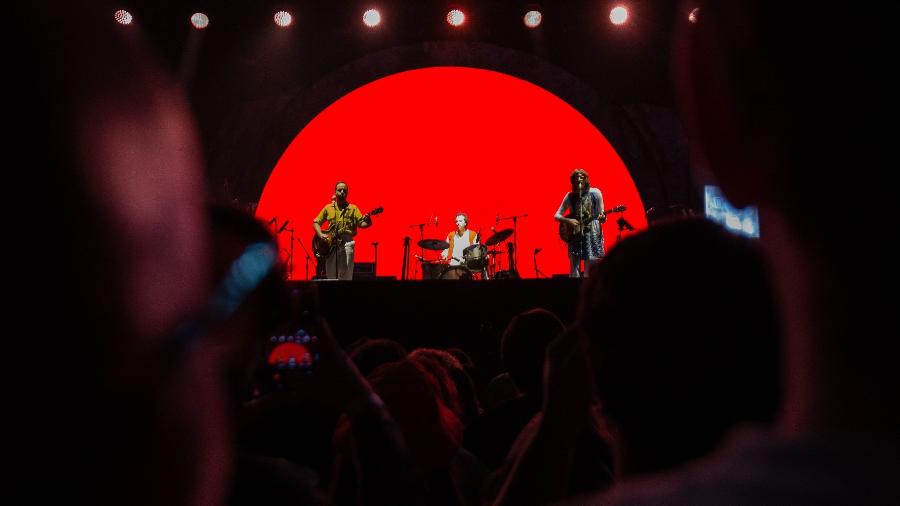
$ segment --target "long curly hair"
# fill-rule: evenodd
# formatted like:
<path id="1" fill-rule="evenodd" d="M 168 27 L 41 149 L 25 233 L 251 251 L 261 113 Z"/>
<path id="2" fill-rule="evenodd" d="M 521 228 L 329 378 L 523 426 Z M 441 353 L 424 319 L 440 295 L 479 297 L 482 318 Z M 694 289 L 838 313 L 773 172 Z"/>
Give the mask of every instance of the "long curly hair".
<path id="1" fill-rule="evenodd" d="M 587 172 L 583 169 L 577 168 L 572 171 L 570 175 L 571 191 L 577 194 L 578 192 L 578 176 L 583 174 L 584 178 L 585 185 L 582 189 L 582 193 L 588 191 L 591 186 L 589 176 Z"/>

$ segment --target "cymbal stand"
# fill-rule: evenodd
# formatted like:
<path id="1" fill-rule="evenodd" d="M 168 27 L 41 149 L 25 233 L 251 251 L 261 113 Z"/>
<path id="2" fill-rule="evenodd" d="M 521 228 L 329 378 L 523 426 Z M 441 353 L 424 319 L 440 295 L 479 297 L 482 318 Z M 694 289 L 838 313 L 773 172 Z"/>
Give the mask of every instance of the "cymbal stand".
<path id="1" fill-rule="evenodd" d="M 509 260 L 510 268 L 510 272 L 516 271 L 517 259 L 516 257 L 518 248 L 517 241 L 517 222 L 518 218 L 523 218 L 529 216 L 525 212 L 524 214 L 507 216 L 506 217 L 498 215 L 497 218 L 497 223 L 504 220 L 513 220 L 513 232 L 514 254 L 510 256 Z"/>

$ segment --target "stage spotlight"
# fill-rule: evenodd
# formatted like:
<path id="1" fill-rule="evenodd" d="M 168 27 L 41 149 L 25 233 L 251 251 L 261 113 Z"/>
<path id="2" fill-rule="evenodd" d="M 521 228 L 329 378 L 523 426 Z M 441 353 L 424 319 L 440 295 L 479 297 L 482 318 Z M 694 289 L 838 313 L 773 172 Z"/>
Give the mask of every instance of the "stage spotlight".
<path id="1" fill-rule="evenodd" d="M 542 15 L 540 11 L 535 10 L 531 10 L 526 13 L 524 17 L 524 24 L 529 28 L 536 28 L 541 25 L 542 19 Z"/>
<path id="2" fill-rule="evenodd" d="M 689 22 L 694 23 L 698 22 L 698 18 L 700 9 L 698 6 L 698 8 L 694 8 L 689 14 L 688 18 Z"/>
<path id="3" fill-rule="evenodd" d="M 192 15 L 190 19 L 191 23 L 196 29 L 201 30 L 206 28 L 209 23 L 209 19 L 207 15 L 201 12 L 197 12 Z"/>
<path id="4" fill-rule="evenodd" d="M 625 23 L 628 19 L 629 15 L 628 11 L 625 7 L 617 6 L 610 11 L 609 17 L 611 22 L 615 25 L 621 25 Z"/>
<path id="5" fill-rule="evenodd" d="M 130 25 L 133 21 L 133 15 L 129 12 L 125 10 L 117 10 L 114 14 L 114 18 L 117 23 L 124 25 Z"/>
<path id="6" fill-rule="evenodd" d="M 382 18 L 380 12 L 376 9 L 368 9 L 363 15 L 363 23 L 370 28 L 378 26 L 381 22 Z"/>
<path id="7" fill-rule="evenodd" d="M 465 15 L 460 9 L 454 9 L 449 11 L 446 18 L 448 23 L 449 24 L 454 27 L 458 27 L 462 25 L 465 21 Z"/>
<path id="8" fill-rule="evenodd" d="M 273 18 L 276 25 L 280 27 L 285 28 L 292 24 L 292 16 L 289 12 L 285 11 L 279 11 L 275 13 Z"/>

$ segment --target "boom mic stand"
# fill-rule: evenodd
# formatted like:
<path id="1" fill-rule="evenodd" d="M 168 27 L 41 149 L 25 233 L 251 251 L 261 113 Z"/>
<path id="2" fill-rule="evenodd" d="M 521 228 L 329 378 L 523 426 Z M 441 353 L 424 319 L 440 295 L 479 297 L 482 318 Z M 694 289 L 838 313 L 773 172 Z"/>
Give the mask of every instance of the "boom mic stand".
<path id="1" fill-rule="evenodd" d="M 303 243 L 302 240 L 298 238 L 297 241 L 306 254 L 305 264 L 305 278 L 308 282 L 309 278 L 309 265 L 311 258 L 311 256 L 308 250 Z"/>
<path id="2" fill-rule="evenodd" d="M 624 216 L 620 216 L 616 222 L 618 227 L 617 237 L 617 241 L 621 238 L 623 230 L 626 231 L 632 232 L 635 230 L 634 226 L 627 221 Z"/>
<path id="3" fill-rule="evenodd" d="M 431 224 L 431 219 L 427 222 L 416 224 L 410 225 L 409 228 L 414 228 L 418 227 L 420 232 L 420 243 L 424 238 L 424 226 Z M 417 278 L 418 272 L 418 263 L 417 263 L 414 272 L 413 279 Z M 420 247 L 420 256 L 424 259 L 424 247 Z M 423 279 L 424 277 L 424 270 L 423 272 Z"/>
<path id="4" fill-rule="evenodd" d="M 534 265 L 535 277 L 538 279 L 542 277 L 546 277 L 542 271 L 538 268 L 538 264 L 537 259 L 538 253 L 542 251 L 542 248 L 535 248 L 533 255 L 533 261 Z"/>
<path id="5" fill-rule="evenodd" d="M 294 239 L 294 228 L 292 227 L 287 229 L 290 234 L 290 243 L 288 259 L 288 273 L 287 280 L 293 280 L 293 261 L 294 245 L 293 247 Z"/>
<path id="6" fill-rule="evenodd" d="M 288 268 L 286 277 L 288 281 L 292 280 L 293 272 L 293 267 L 294 235 L 294 227 L 288 228 L 287 227 L 290 222 L 290 219 L 286 219 L 284 223 L 277 229 L 276 235 L 279 235 L 283 232 L 287 230 L 290 234 L 290 239 L 288 251 Z"/>
<path id="7" fill-rule="evenodd" d="M 408 280 L 408 270 L 410 247 L 410 237 L 406 236 L 404 239 L 403 253 L 402 264 L 401 276 L 401 280 Z"/>

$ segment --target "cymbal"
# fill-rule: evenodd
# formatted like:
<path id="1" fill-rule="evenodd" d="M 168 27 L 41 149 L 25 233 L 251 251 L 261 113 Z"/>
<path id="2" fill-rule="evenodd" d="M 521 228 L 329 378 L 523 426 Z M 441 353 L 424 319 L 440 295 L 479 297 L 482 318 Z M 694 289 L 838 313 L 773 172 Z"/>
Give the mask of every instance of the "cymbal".
<path id="1" fill-rule="evenodd" d="M 509 238 L 513 233 L 513 229 L 504 229 L 496 232 L 486 240 L 483 244 L 487 246 L 492 246 L 497 244 Z"/>
<path id="2" fill-rule="evenodd" d="M 435 239 L 424 239 L 419 241 L 418 241 L 417 245 L 425 249 L 434 250 L 443 250 L 449 248 L 449 243 Z"/>

